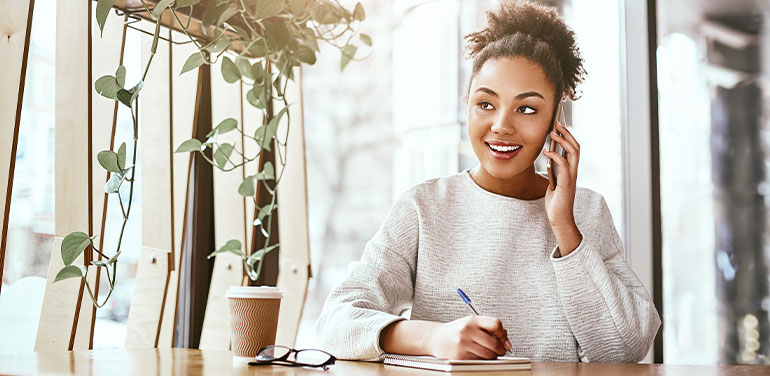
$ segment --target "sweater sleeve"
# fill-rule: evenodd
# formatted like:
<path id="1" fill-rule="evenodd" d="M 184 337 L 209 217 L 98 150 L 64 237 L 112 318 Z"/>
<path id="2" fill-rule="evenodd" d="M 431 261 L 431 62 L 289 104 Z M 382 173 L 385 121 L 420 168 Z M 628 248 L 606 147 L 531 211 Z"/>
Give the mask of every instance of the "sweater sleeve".
<path id="1" fill-rule="evenodd" d="M 316 333 L 322 348 L 341 359 L 371 360 L 380 358 L 383 353 L 379 343 L 380 332 L 387 326 L 395 321 L 404 320 L 400 313 L 412 305 L 418 238 L 418 214 L 414 201 L 407 199 L 405 194 L 393 206 L 379 230 L 366 245 L 360 261 L 352 262 L 349 267 L 348 276 L 329 294 L 316 324 Z"/>
<path id="2" fill-rule="evenodd" d="M 611 215 L 604 199 L 599 196 L 599 213 L 582 217 L 591 219 L 583 226 L 578 226 L 583 238 L 579 246 L 567 256 L 551 258 L 562 304 L 567 320 L 584 355 L 583 360 L 594 362 L 637 362 L 643 359 L 649 350 L 661 323 L 659 316 L 649 293 L 623 257 L 623 245 L 613 224 Z"/>

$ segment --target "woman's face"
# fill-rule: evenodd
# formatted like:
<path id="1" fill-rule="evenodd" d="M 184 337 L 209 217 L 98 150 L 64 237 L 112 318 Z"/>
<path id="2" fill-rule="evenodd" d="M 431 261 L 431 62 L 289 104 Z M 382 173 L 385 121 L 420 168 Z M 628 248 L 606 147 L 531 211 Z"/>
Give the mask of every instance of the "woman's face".
<path id="1" fill-rule="evenodd" d="M 529 169 L 542 150 L 555 106 L 555 88 L 539 65 L 523 57 L 505 57 L 486 61 L 471 82 L 468 99 L 467 116 L 469 137 L 474 151 L 480 161 L 483 172 L 497 179 L 510 179 Z"/>

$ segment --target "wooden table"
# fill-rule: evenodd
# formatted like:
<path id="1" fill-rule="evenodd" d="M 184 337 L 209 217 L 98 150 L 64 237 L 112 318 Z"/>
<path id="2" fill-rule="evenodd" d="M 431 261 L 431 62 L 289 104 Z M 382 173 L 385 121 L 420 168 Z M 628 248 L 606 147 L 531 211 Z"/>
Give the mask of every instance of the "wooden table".
<path id="1" fill-rule="evenodd" d="M 378 376 L 382 375 L 405 376 L 437 376 L 445 373 L 382 365 L 378 363 L 339 361 L 326 372 L 317 369 L 268 366 L 233 365 L 230 352 L 183 349 L 132 350 L 128 349 L 106 349 L 100 350 L 19 354 L 0 354 L 0 374 L 25 374 L 164 375 L 311 375 Z M 645 364 L 555 363 L 534 363 L 531 371 L 497 372 L 468 372 L 460 374 L 477 376 L 488 375 L 599 375 L 686 375 L 691 376 L 728 375 L 770 375 L 770 366 L 726 365 L 713 366 L 649 365 Z"/>

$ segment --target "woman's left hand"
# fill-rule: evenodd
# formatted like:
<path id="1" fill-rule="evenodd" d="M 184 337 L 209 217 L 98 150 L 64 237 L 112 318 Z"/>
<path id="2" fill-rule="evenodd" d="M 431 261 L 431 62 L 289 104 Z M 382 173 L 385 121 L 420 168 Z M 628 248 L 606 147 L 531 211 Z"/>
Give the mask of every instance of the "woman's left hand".
<path id="1" fill-rule="evenodd" d="M 575 223 L 573 211 L 576 188 L 576 183 L 579 159 L 580 146 L 568 129 L 560 123 L 556 122 L 555 130 L 550 133 L 551 138 L 562 146 L 566 153 L 566 158 L 555 152 L 545 150 L 543 154 L 558 166 L 557 184 L 555 188 L 549 184 L 545 197 L 546 212 L 552 227 L 560 249 L 561 255 L 564 256 L 572 251 L 579 245 L 582 238 Z M 555 132 L 560 132 L 561 136 Z"/>

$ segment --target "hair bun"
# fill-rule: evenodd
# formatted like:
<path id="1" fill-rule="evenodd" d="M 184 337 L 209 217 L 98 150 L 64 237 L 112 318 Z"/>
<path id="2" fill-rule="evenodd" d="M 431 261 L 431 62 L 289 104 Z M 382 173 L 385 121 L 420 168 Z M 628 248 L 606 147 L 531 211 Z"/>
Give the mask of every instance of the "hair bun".
<path id="1" fill-rule="evenodd" d="M 575 87 L 582 79 L 585 73 L 582 60 L 573 33 L 559 16 L 556 8 L 538 4 L 530 1 L 503 0 L 498 8 L 486 12 L 487 26 L 482 30 L 469 34 L 464 38 L 467 40 L 466 51 L 467 56 L 474 59 L 474 75 L 487 59 L 503 56 L 524 56 L 540 64 L 564 95 L 575 98 Z"/>

